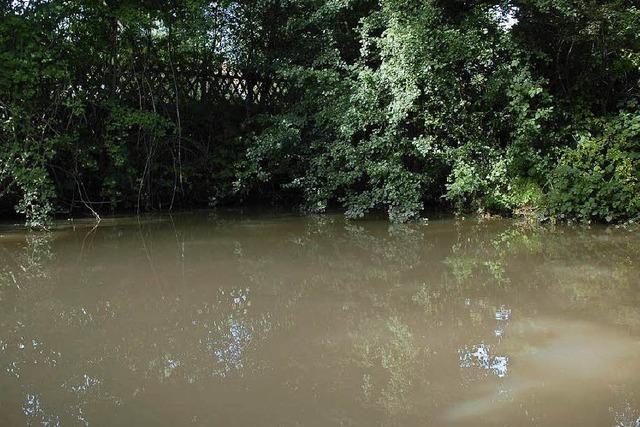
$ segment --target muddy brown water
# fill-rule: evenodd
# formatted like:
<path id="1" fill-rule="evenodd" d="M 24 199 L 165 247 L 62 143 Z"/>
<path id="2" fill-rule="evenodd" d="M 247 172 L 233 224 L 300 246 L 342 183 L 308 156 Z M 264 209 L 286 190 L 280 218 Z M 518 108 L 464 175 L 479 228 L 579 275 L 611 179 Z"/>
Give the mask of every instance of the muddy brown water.
<path id="1" fill-rule="evenodd" d="M 0 425 L 269 426 L 640 426 L 640 231 L 600 227 L 537 226 L 512 220 L 440 219 L 405 225 L 391 225 L 381 220 L 351 222 L 338 215 L 308 216 L 202 212 L 169 216 L 105 219 L 95 229 L 91 221 L 59 221 L 49 233 L 32 233 L 6 224 L 0 227 Z"/>

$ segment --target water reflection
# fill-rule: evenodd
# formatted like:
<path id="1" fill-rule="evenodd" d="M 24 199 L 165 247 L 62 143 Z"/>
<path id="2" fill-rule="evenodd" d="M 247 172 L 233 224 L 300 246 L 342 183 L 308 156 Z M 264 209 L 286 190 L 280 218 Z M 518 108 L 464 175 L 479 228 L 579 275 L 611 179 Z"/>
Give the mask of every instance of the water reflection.
<path id="1" fill-rule="evenodd" d="M 57 427 L 61 425 L 59 417 L 56 415 L 47 414 L 41 406 L 40 399 L 42 398 L 37 394 L 31 394 L 27 393 L 25 397 L 22 410 L 27 420 L 27 425 L 39 425 Z"/>
<path id="2" fill-rule="evenodd" d="M 614 418 L 614 427 L 640 427 L 640 410 L 634 409 L 628 401 L 625 401 L 624 403 L 614 408 L 611 408 Z"/>
<path id="3" fill-rule="evenodd" d="M 222 215 L 184 215 L 152 221 L 112 220 L 93 230 L 87 226 L 63 227 L 46 234 L 16 231 L 0 234 L 0 385 L 4 391 L 1 425 L 43 424 L 228 425 L 563 425 L 636 425 L 639 419 L 640 367 L 639 355 L 640 295 L 636 280 L 640 275 L 638 234 L 622 230 L 541 227 L 509 221 L 441 220 L 392 227 L 383 221 L 348 222 L 339 216 L 290 217 L 281 216 L 230 217 Z M 562 395 L 576 396 L 558 403 Z"/>
<path id="4" fill-rule="evenodd" d="M 494 374 L 499 378 L 504 378 L 507 374 L 509 357 L 507 356 L 492 355 L 490 346 L 484 343 L 472 346 L 466 346 L 459 350 L 460 364 L 460 368 L 468 368 L 477 367 L 488 371 Z"/>

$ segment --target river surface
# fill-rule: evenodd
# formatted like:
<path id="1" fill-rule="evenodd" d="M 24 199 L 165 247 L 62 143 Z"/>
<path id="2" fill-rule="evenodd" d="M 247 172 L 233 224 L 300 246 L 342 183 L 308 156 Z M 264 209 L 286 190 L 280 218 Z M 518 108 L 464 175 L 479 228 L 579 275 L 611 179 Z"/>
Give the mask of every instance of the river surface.
<path id="1" fill-rule="evenodd" d="M 348 221 L 339 215 L 309 216 L 200 212 L 180 215 L 104 219 L 96 228 L 91 220 L 57 222 L 49 233 L 30 232 L 7 224 L 0 226 L 0 425 L 181 426 L 640 426 L 640 231 L 600 227 L 539 226 L 512 220 L 446 218 L 395 226 L 382 220 Z"/>

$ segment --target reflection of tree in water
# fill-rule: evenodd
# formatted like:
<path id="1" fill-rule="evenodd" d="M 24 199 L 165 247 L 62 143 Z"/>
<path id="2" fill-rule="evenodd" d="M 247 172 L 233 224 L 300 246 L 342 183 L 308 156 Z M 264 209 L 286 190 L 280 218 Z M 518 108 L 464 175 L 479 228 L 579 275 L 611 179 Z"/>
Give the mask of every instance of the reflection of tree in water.
<path id="1" fill-rule="evenodd" d="M 511 314 L 510 304 L 515 301 L 519 318 L 536 316 L 534 302 L 529 312 L 521 299 L 550 291 L 554 294 L 564 286 L 565 278 L 547 270 L 548 263 L 570 264 L 581 250 L 592 253 L 598 251 L 598 245 L 581 249 L 575 248 L 590 241 L 593 230 L 578 236 L 577 244 L 572 230 L 559 233 L 548 228 L 512 222 L 506 227 L 503 221 L 460 221 L 454 234 L 439 231 L 437 222 L 424 227 L 414 225 L 394 229 L 375 224 L 359 223 L 342 225 L 337 219 L 319 221 L 309 221 L 305 231 L 289 235 L 286 243 L 270 255 L 260 256 L 260 269 L 282 263 L 279 255 L 287 244 L 295 245 L 301 259 L 323 267 L 305 272 L 302 291 L 294 301 L 302 306 L 328 290 L 341 304 L 317 315 L 336 319 L 336 327 L 325 333 L 334 334 L 337 329 L 347 332 L 348 338 L 308 343 L 324 355 L 322 369 L 338 373 L 360 369 L 359 392 L 365 406 L 379 409 L 391 417 L 418 417 L 428 412 L 429 404 L 423 397 L 426 391 L 436 400 L 445 393 L 424 376 L 425 366 L 443 362 L 428 350 L 434 343 L 429 340 L 441 328 L 446 327 L 448 340 L 460 343 L 461 354 L 453 356 L 461 366 L 460 378 L 463 382 L 470 366 L 500 378 L 507 377 L 509 370 L 509 353 L 498 349 L 502 339 L 510 339 L 506 322 Z M 617 234 L 612 248 L 605 245 L 605 253 L 598 255 L 603 263 L 613 265 L 622 283 L 627 283 L 633 271 L 624 260 L 640 246 L 632 236 Z M 560 295 L 555 304 L 577 311 L 587 308 L 591 301 L 583 300 L 578 307 L 571 296 Z M 487 331 L 478 335 L 477 341 L 465 341 L 468 330 Z M 288 363 L 295 367 L 306 364 L 306 353 Z M 336 374 L 332 388 L 344 386 L 343 380 Z M 502 398 L 508 398 L 509 390 L 499 388 Z M 352 354 L 344 354 L 345 346 L 352 346 Z"/>
<path id="2" fill-rule="evenodd" d="M 87 408 L 111 406 L 115 409 L 122 405 L 124 396 L 134 396 L 144 391 L 146 384 L 156 381 L 181 381 L 192 382 L 227 374 L 232 368 L 239 371 L 253 368 L 243 360 L 242 352 L 267 334 L 270 327 L 267 312 L 255 319 L 249 312 L 249 289 L 231 289 L 228 293 L 222 292 L 212 301 L 202 303 L 202 298 L 187 297 L 185 301 L 150 288 L 145 302 L 141 305 L 128 297 L 131 282 L 113 282 L 106 295 L 93 301 L 87 301 L 83 294 L 68 294 L 64 278 L 55 275 L 55 248 L 51 248 L 52 234 L 42 234 L 40 238 L 29 237 L 19 244 L 2 247 L 1 305 L 0 363 L 5 375 L 19 387 L 12 386 L 12 396 L 5 396 L 7 401 L 15 401 L 30 424 L 50 424 L 87 423 Z M 152 321 L 153 325 L 129 325 L 122 323 L 136 311 Z M 82 272 L 81 284 L 92 278 L 102 280 L 102 268 L 95 269 L 89 264 Z M 130 377 L 121 384 L 113 383 L 111 376 L 114 366 L 118 376 Z M 122 337 L 114 341 L 114 330 Z M 184 340 L 185 332 L 193 338 Z M 69 283 L 74 283 L 74 277 L 69 277 Z"/>
<path id="3" fill-rule="evenodd" d="M 372 334 L 368 331 L 354 331 L 353 336 L 356 361 L 362 368 L 362 394 L 366 405 L 380 406 L 391 414 L 397 414 L 412 410 L 412 402 L 410 396 L 413 391 L 413 384 L 420 379 L 412 375 L 422 367 L 427 360 L 429 349 L 417 342 L 407 325 L 403 323 L 398 317 L 390 317 L 376 334 Z M 374 325 L 366 324 L 362 328 L 370 329 Z"/>
<path id="4" fill-rule="evenodd" d="M 640 409 L 634 407 L 622 396 L 619 404 L 613 406 L 610 410 L 614 418 L 614 427 L 640 427 Z"/>
<path id="5" fill-rule="evenodd" d="M 0 361 L 4 383 L 17 393 L 9 397 L 33 423 L 89 420 L 92 407 L 119 409 L 143 399 L 148 388 L 186 384 L 220 386 L 259 377 L 271 378 L 273 389 L 288 389 L 290 399 L 322 399 L 338 393 L 334 414 L 317 414 L 325 420 L 347 419 L 353 408 L 353 394 L 357 394 L 363 411 L 377 412 L 381 423 L 422 421 L 453 400 L 450 381 L 465 386 L 482 381 L 481 372 L 494 379 L 510 375 L 510 353 L 498 346 L 511 335 L 505 321 L 510 317 L 534 317 L 520 299 L 548 291 L 570 310 L 594 309 L 610 316 L 612 303 L 620 302 L 616 322 L 632 327 L 640 325 L 633 282 L 639 238 L 620 232 L 557 230 L 493 221 L 456 221 L 453 233 L 451 222 L 392 226 L 380 221 L 349 222 L 331 215 L 294 220 L 227 221 L 213 218 L 206 229 L 178 221 L 174 228 L 166 222 L 143 225 L 139 234 L 134 225 L 99 229 L 84 250 L 83 265 L 76 267 L 58 262 L 66 249 L 81 247 L 83 235 L 62 248 L 53 237 L 32 238 L 2 251 L 0 278 Z M 623 406 L 613 411 L 611 416 L 629 421 L 635 412 Z M 85 289 L 65 275 L 76 272 L 79 267 Z M 102 259 L 130 264 L 109 266 L 106 278 Z M 132 259 L 106 253 L 114 248 Z M 444 366 L 442 377 L 438 377 L 434 366 Z M 41 378 L 56 386 L 43 388 Z M 137 235 L 145 237 L 145 253 Z M 117 384 L 113 376 L 128 379 Z M 591 257 L 579 259 L 577 252 Z"/>
<path id="6" fill-rule="evenodd" d="M 47 272 L 46 268 L 53 258 L 53 254 L 51 249 L 52 235 L 48 233 L 39 233 L 34 232 L 26 234 L 20 238 L 12 236 L 15 240 L 14 245 L 10 246 L 3 244 L 0 239 L 0 284 L 5 290 L 7 287 L 26 288 L 30 285 L 29 282 L 39 278 L 47 278 Z"/>
<path id="7" fill-rule="evenodd" d="M 9 382 L 20 385 L 4 396 L 3 400 L 18 402 L 28 425 L 41 425 L 60 426 L 65 416 L 59 415 L 57 405 L 53 406 L 52 401 L 65 400 L 69 402 L 69 415 L 73 420 L 86 424 L 83 415 L 83 408 L 89 400 L 90 389 L 99 381 L 85 375 L 83 379 L 71 378 L 54 386 L 55 397 L 44 392 L 44 378 L 57 377 L 51 374 L 63 363 L 63 353 L 49 340 L 44 339 L 39 331 L 43 323 L 53 320 L 49 315 L 48 309 L 60 305 L 48 303 L 55 294 L 55 288 L 48 280 L 51 276 L 49 268 L 55 261 L 53 246 L 54 238 L 53 233 L 28 233 L 21 239 L 16 236 L 10 236 L 15 239 L 10 245 L 0 240 L 0 286 L 2 290 L 0 325 L 2 332 L 0 339 L 0 363 Z M 63 317 L 63 311 L 58 316 Z"/>

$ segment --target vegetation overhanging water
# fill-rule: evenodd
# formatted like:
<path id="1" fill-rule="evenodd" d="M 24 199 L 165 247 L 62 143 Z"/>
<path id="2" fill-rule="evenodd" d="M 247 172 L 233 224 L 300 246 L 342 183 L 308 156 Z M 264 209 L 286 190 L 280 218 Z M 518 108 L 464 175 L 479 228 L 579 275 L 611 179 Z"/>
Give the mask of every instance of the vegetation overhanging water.
<path id="1" fill-rule="evenodd" d="M 43 225 L 52 214 L 104 214 L 116 210 L 143 211 L 249 203 L 300 205 L 309 213 L 339 207 L 350 217 L 361 217 L 373 209 L 383 210 L 394 223 L 417 218 L 424 207 L 506 214 L 526 212 L 547 218 L 620 223 L 640 216 L 640 9 L 636 0 L 585 1 L 511 0 L 247 0 L 127 1 L 41 0 L 2 2 L 0 8 L 0 212 L 18 211 L 32 227 Z"/>

